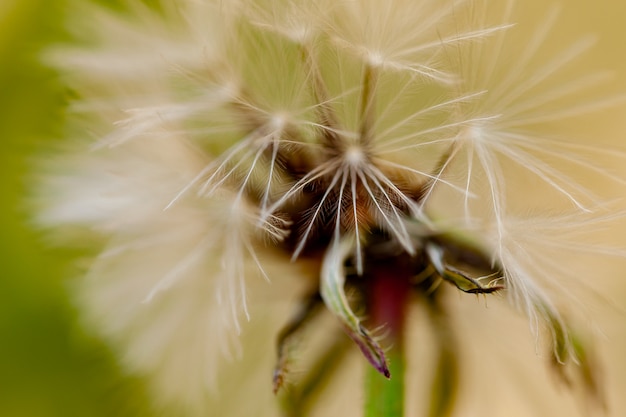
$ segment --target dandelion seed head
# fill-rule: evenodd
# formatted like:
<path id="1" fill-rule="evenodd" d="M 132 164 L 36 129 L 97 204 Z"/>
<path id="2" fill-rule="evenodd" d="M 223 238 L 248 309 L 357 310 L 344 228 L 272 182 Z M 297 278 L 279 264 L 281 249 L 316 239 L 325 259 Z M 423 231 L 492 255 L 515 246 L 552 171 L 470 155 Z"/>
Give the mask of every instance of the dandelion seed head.
<path id="1" fill-rule="evenodd" d="M 313 289 L 375 368 L 388 376 L 384 349 L 351 308 L 368 294 L 348 303 L 347 290 L 363 291 L 380 263 L 410 269 L 411 288 L 433 302 L 440 281 L 446 281 L 464 292 L 489 294 L 503 289 L 512 305 L 527 314 L 534 332 L 548 326 L 555 340 L 568 330 L 562 308 L 576 275 L 553 259 L 588 246 L 573 244 L 565 231 L 579 226 L 601 205 L 601 198 L 553 161 L 620 182 L 593 161 L 608 154 L 557 136 L 551 124 L 586 113 L 590 108 L 567 103 L 598 85 L 599 75 L 563 82 L 561 75 L 592 43 L 586 38 L 543 62 L 534 60 L 558 15 L 551 11 L 522 51 L 511 37 L 513 1 L 502 3 L 496 22 L 486 2 L 414 0 L 340 2 L 292 0 L 201 1 L 167 3 L 159 13 L 145 6 L 131 6 L 128 16 L 94 6 L 89 45 L 57 48 L 49 57 L 81 94 L 73 110 L 87 120 L 95 139 L 61 152 L 44 165 L 46 171 L 37 190 L 38 222 L 68 239 L 97 234 L 102 250 L 78 286 L 78 302 L 89 323 L 113 343 L 129 370 L 150 376 L 155 394 L 165 404 L 181 403 L 196 416 L 206 411 L 206 394 L 243 350 L 238 342 L 254 318 L 255 294 L 282 274 Z M 548 209 L 559 197 L 575 208 L 575 213 L 544 221 L 530 209 Z M 521 191 L 524 181 L 540 181 L 551 195 Z M 624 255 L 599 244 L 597 254 Z M 467 246 L 454 237 L 463 231 L 471 236 Z M 86 130 L 79 124 L 72 131 L 83 138 Z M 290 286 L 275 293 L 292 292 Z"/>

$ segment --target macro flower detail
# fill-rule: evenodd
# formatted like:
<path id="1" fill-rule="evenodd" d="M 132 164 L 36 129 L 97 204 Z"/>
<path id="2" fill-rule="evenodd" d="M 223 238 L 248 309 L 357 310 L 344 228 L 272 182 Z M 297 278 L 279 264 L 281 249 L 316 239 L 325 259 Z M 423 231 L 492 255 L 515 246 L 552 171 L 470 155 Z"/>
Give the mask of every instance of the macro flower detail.
<path id="1" fill-rule="evenodd" d="M 614 98 L 584 106 L 570 101 L 601 83 L 601 73 L 570 80 L 560 74 L 592 44 L 586 38 L 543 63 L 534 62 L 558 15 L 551 11 L 523 47 L 509 39 L 516 30 L 514 1 L 494 7 L 476 1 L 408 1 L 187 0 L 161 3 L 155 9 L 130 1 L 123 12 L 92 5 L 79 5 L 68 21 L 81 43 L 57 47 L 45 57 L 61 71 L 76 98 L 69 106 L 72 134 L 82 138 L 43 162 L 37 189 L 37 220 L 67 242 L 90 242 L 103 247 L 76 288 L 77 302 L 87 324 L 111 343 L 128 370 L 148 377 L 158 405 L 192 415 L 205 415 L 222 380 L 238 377 L 228 371 L 242 360 L 247 331 L 277 344 L 273 373 L 266 375 L 268 389 L 287 397 L 284 413 L 303 416 L 306 393 L 333 368 L 307 370 L 293 381 L 291 372 L 307 334 L 327 311 L 374 370 L 369 389 L 393 396 L 402 387 L 412 304 L 422 304 L 434 325 L 441 372 L 434 379 L 430 415 L 451 415 L 455 394 L 459 343 L 446 314 L 450 287 L 471 294 L 504 296 L 528 316 L 536 336 L 547 329 L 551 359 L 563 380 L 582 382 L 595 399 L 601 401 L 597 376 L 591 368 L 591 351 L 569 323 L 567 296 L 573 272 L 553 261 L 551 250 L 623 257 L 619 249 L 571 243 L 567 232 L 581 224 L 605 225 L 619 217 L 581 181 L 567 175 L 564 166 L 620 184 L 624 183 L 592 160 L 603 153 L 559 135 L 558 121 L 610 105 Z M 255 312 L 263 311 L 282 327 L 275 334 L 254 333 Z M 517 190 L 534 180 L 543 194 Z M 403 396 L 399 393 L 393 413 L 403 415 Z M 565 371 L 565 364 L 578 361 L 578 372 Z M 341 342 L 330 342 L 331 356 L 340 351 Z"/>

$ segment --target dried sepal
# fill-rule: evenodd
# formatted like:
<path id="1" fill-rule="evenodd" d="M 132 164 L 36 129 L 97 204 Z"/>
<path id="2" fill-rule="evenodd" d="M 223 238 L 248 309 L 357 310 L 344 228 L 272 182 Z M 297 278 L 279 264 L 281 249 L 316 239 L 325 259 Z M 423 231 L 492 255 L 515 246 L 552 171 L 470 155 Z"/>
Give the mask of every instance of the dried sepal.
<path id="1" fill-rule="evenodd" d="M 328 382 L 335 376 L 335 372 L 342 363 L 351 346 L 350 341 L 338 333 L 332 340 L 331 344 L 316 355 L 313 365 L 309 367 L 303 377 L 299 380 L 297 384 L 282 391 L 283 397 L 281 398 L 283 412 L 286 417 L 306 417 L 315 403 L 315 399 L 328 387 Z"/>
<path id="2" fill-rule="evenodd" d="M 444 259 L 444 250 L 438 246 L 430 243 L 426 245 L 426 253 L 430 263 L 441 278 L 454 285 L 460 290 L 467 293 L 482 294 L 487 294 L 495 292 L 504 288 L 504 286 L 498 284 L 498 279 L 491 280 L 487 285 L 483 285 L 478 279 L 473 278 L 467 274 L 447 264 Z"/>
<path id="3" fill-rule="evenodd" d="M 283 387 L 286 377 L 290 351 L 292 350 L 295 339 L 301 332 L 306 324 L 319 313 L 322 300 L 317 292 L 306 298 L 287 324 L 281 331 L 277 339 L 277 361 L 274 370 L 272 379 L 273 383 L 273 390 L 275 394 Z"/>

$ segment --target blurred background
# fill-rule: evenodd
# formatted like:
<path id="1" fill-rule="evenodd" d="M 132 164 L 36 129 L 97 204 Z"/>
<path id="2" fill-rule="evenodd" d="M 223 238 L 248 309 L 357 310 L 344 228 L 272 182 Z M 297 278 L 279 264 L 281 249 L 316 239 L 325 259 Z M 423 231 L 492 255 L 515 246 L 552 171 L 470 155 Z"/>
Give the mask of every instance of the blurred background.
<path id="1" fill-rule="evenodd" d="M 62 137 L 66 95 L 54 72 L 38 63 L 40 51 L 47 45 L 61 41 L 64 37 L 62 28 L 66 3 L 62 0 L 0 0 L 0 136 L 2 143 L 0 154 L 0 177 L 2 196 L 0 203 L 0 290 L 2 297 L 0 304 L 0 417 L 69 417 L 142 415 L 144 399 L 142 383 L 122 374 L 105 346 L 85 333 L 78 323 L 76 313 L 68 300 L 68 280 L 76 273 L 70 260 L 77 258 L 75 253 L 50 250 L 41 234 L 31 229 L 25 200 L 33 157 Z"/>
<path id="2" fill-rule="evenodd" d="M 63 30 L 64 9 L 69 5 L 63 0 L 0 0 L 0 175 L 2 198 L 0 205 L 0 417 L 70 417 L 146 415 L 148 411 L 145 388 L 141 380 L 124 374 L 105 345 L 88 334 L 80 325 L 79 319 L 68 298 L 69 281 L 79 272 L 74 263 L 78 254 L 66 250 L 52 249 L 46 245 L 45 236 L 30 226 L 25 200 L 28 190 L 33 158 L 63 136 L 66 93 L 55 72 L 39 63 L 39 54 L 48 45 L 60 42 L 67 37 Z M 626 2 L 614 1 L 589 2 L 585 0 L 568 0 L 563 7 L 559 36 L 565 39 L 575 38 L 577 34 L 596 33 L 600 38 L 598 47 L 585 58 L 593 61 L 594 67 L 611 69 L 616 72 L 615 89 L 626 93 Z M 626 400 L 621 394 L 626 391 L 626 317 L 622 309 L 626 306 L 626 262 L 617 259 L 614 263 L 594 266 L 594 286 L 613 306 L 600 314 L 598 320 L 604 335 L 600 348 L 606 366 L 610 408 L 609 416 L 626 416 Z M 619 106 L 597 116 L 593 129 L 600 143 L 626 148 L 626 106 Z M 625 236 L 626 230 L 614 229 L 613 234 Z M 626 175 L 626 163 L 619 168 Z M 626 247 L 626 237 L 619 239 Z M 532 15 L 532 5 L 527 8 Z"/>

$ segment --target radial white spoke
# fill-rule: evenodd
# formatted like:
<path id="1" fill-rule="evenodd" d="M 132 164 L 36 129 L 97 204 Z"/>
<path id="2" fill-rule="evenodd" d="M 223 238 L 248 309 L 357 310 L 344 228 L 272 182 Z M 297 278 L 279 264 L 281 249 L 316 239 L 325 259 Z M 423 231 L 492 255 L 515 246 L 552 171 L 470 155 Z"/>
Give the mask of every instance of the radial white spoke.
<path id="1" fill-rule="evenodd" d="M 360 230 L 358 217 L 357 202 L 357 176 L 355 170 L 351 168 L 350 173 L 350 180 L 352 205 L 353 209 L 354 223 L 356 243 L 356 257 L 357 273 L 360 277 L 363 273 L 363 262 L 361 249 L 360 234 Z"/>
<path id="2" fill-rule="evenodd" d="M 441 177 L 447 168 L 458 152 L 459 150 L 458 142 L 452 146 L 452 150 L 441 167 L 439 169 L 437 173 L 434 177 L 430 182 L 430 184 L 427 188 L 426 192 L 423 196 L 422 204 L 423 206 L 434 190 L 437 184 L 441 181 Z"/>
<path id="3" fill-rule="evenodd" d="M 402 55 L 409 55 L 426 51 L 430 49 L 444 47 L 451 44 L 457 44 L 462 42 L 478 40 L 506 30 L 516 25 L 514 24 L 503 24 L 501 25 L 465 32 L 458 35 L 426 43 L 423 43 L 415 47 L 405 49 L 397 52 Z"/>
<path id="4" fill-rule="evenodd" d="M 308 223 L 308 225 L 305 231 L 300 238 L 298 244 L 295 249 L 292 255 L 292 260 L 296 259 L 304 248 L 307 242 L 310 233 L 315 223 L 316 219 L 320 212 L 326 200 L 330 194 L 341 177 L 345 176 L 345 172 L 340 169 L 339 168 L 336 172 L 322 197 L 318 203 Z"/>
<path id="5" fill-rule="evenodd" d="M 416 202 L 411 199 L 404 194 L 389 178 L 374 165 L 367 168 L 374 175 L 370 175 L 371 177 L 376 178 L 392 190 L 400 200 L 406 204 L 410 208 L 412 213 L 416 214 L 421 212 Z"/>
<path id="6" fill-rule="evenodd" d="M 187 254 L 170 269 L 159 280 L 150 290 L 143 301 L 145 303 L 150 303 L 158 293 L 165 290 L 170 287 L 180 279 L 185 273 L 189 269 L 195 265 L 210 249 L 213 245 L 214 242 L 211 242 L 211 237 L 207 237 L 199 243 Z"/>
<path id="7" fill-rule="evenodd" d="M 317 166 L 311 170 L 302 178 L 295 183 L 290 189 L 283 193 L 282 197 L 275 202 L 265 210 L 264 217 L 274 212 L 308 185 L 322 177 L 332 172 L 336 169 L 336 164 L 332 163 L 326 163 Z"/>
<path id="8" fill-rule="evenodd" d="M 259 160 L 263 154 L 265 150 L 268 145 L 267 143 L 263 143 L 257 150 L 252 162 L 249 167 L 245 177 L 242 182 L 239 186 L 239 190 L 237 194 L 236 200 L 239 201 L 243 198 L 244 192 L 248 182 Z M 272 177 L 268 176 L 268 188 L 271 183 L 271 178 Z"/>
<path id="9" fill-rule="evenodd" d="M 571 153 L 565 153 L 556 149 L 547 148 L 543 140 L 521 136 L 528 140 L 517 141 L 519 140 L 513 139 L 516 141 L 515 145 L 519 148 L 523 148 L 538 153 L 548 155 L 587 169 L 597 173 L 609 179 L 621 184 L 626 184 L 626 178 L 612 174 L 605 169 L 597 165 L 583 159 L 578 155 Z"/>
<path id="10" fill-rule="evenodd" d="M 458 103 L 465 102 L 485 94 L 486 90 L 468 94 L 449 100 L 443 102 L 415 112 L 376 135 L 379 141 L 384 142 L 386 137 L 392 134 L 397 129 L 404 126 L 412 120 L 416 119 L 433 111 L 441 109 Z"/>
<path id="11" fill-rule="evenodd" d="M 408 253 L 413 254 L 415 251 L 412 244 L 409 233 L 404 225 L 402 217 L 386 192 L 375 177 L 370 177 L 374 182 L 389 204 L 392 210 L 392 213 L 396 220 L 389 218 L 387 211 L 382 208 L 375 194 L 370 187 L 364 173 L 359 169 L 357 173 L 363 185 L 370 196 L 371 200 L 375 205 L 379 212 L 385 220 L 386 224 L 391 230 L 402 246 L 406 249 Z"/>
<path id="12" fill-rule="evenodd" d="M 516 57 L 515 66 L 509 69 L 506 77 L 499 83 L 500 89 L 496 92 L 492 91 L 493 96 L 496 100 L 504 94 L 511 90 L 511 87 L 517 85 L 520 78 L 524 71 L 526 71 L 532 58 L 537 52 L 548 36 L 549 31 L 553 28 L 556 22 L 559 12 L 557 8 L 552 8 L 549 14 L 547 14 L 544 22 L 534 31 L 532 36 L 525 44 L 521 54 Z M 492 108 L 498 108 L 494 106 L 489 106 Z"/>
<path id="13" fill-rule="evenodd" d="M 498 152 L 503 155 L 506 156 L 527 170 L 533 173 L 568 199 L 577 207 L 583 211 L 589 212 L 589 209 L 585 207 L 582 203 L 561 185 L 557 181 L 584 195 L 592 201 L 596 201 L 597 198 L 588 190 L 564 175 L 548 164 L 544 163 L 528 154 L 520 149 L 512 149 L 506 146 L 498 146 Z"/>
<path id="14" fill-rule="evenodd" d="M 513 88 L 508 91 L 501 97 L 497 101 L 497 108 L 507 108 L 513 104 L 517 98 L 541 83 L 558 72 L 562 68 L 586 51 L 595 43 L 595 39 L 591 38 L 586 38 L 574 44 L 562 52 L 546 64 L 541 67 L 530 76 L 524 78 L 524 81 L 519 83 Z"/>
<path id="15" fill-rule="evenodd" d="M 440 131 L 459 127 L 465 125 L 471 125 L 476 123 L 480 124 L 481 123 L 499 119 L 502 115 L 498 114 L 498 115 L 485 116 L 477 117 L 470 119 L 458 121 L 453 122 L 441 125 L 426 129 L 406 135 L 398 137 L 393 140 L 387 141 L 382 148 L 409 140 L 413 140 L 417 138 L 428 134 L 435 133 Z"/>
<path id="16" fill-rule="evenodd" d="M 456 185 L 446 180 L 439 178 L 436 176 L 429 173 L 425 172 L 396 163 L 390 161 L 380 160 L 377 159 L 376 162 L 381 165 L 384 165 L 414 173 L 436 181 L 446 185 L 457 191 L 461 192 L 464 195 L 468 196 L 467 191 L 465 188 Z M 468 197 L 476 197 L 474 194 L 470 193 Z"/>
<path id="17" fill-rule="evenodd" d="M 277 141 L 272 141 L 272 155 L 270 161 L 270 165 L 267 184 L 265 188 L 261 202 L 261 211 L 263 214 L 266 210 L 270 195 L 271 189 L 271 181 L 275 174 L 274 169 L 275 171 L 275 166 L 279 148 Z"/>
<path id="18" fill-rule="evenodd" d="M 607 80 L 610 74 L 604 73 L 594 73 L 558 86 L 558 88 L 551 88 L 543 92 L 532 95 L 509 106 L 506 112 L 508 120 L 506 126 L 516 126 L 512 123 L 526 124 L 524 115 L 525 111 L 539 109 L 544 105 L 575 94 L 576 93 L 596 86 Z M 537 113 L 545 115 L 545 111 Z M 568 106 L 565 110 L 571 107 Z"/>

